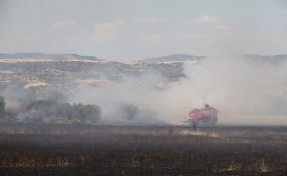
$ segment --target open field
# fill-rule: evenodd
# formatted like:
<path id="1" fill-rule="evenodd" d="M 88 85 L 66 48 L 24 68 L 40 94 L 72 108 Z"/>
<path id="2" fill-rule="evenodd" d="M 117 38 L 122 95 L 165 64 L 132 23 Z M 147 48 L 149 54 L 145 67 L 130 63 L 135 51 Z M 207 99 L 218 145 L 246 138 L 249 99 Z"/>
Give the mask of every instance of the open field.
<path id="1" fill-rule="evenodd" d="M 287 174 L 287 127 L 239 126 L 202 127 L 195 133 L 189 126 L 107 126 L 28 124 L 15 123 L 0 123 L 0 175 L 283 175 Z"/>

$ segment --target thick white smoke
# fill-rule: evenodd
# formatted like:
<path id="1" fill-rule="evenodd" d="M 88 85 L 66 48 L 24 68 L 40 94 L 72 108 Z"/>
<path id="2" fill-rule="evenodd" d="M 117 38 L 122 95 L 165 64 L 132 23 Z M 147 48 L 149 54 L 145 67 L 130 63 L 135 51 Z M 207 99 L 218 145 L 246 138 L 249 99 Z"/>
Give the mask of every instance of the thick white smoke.
<path id="1" fill-rule="evenodd" d="M 161 86 L 165 79 L 161 75 L 154 72 L 138 77 L 127 77 L 120 83 L 113 83 L 109 85 L 97 88 L 87 87 L 83 88 L 71 101 L 76 101 L 80 102 L 100 105 L 103 109 L 103 116 L 105 120 L 117 119 L 117 106 L 121 103 L 128 103 L 137 105 L 141 109 L 147 109 L 156 113 L 158 119 L 165 121 L 185 121 L 189 110 L 193 107 L 201 107 L 205 102 L 219 110 L 219 123 L 248 124 L 279 124 L 286 123 L 285 119 L 287 112 L 287 62 L 282 62 L 279 64 L 263 63 L 255 62 L 254 60 L 243 58 L 211 58 L 200 61 L 199 63 L 185 64 L 185 73 L 187 77 L 171 84 L 162 90 Z"/>
<path id="2" fill-rule="evenodd" d="M 184 96 L 178 98 L 178 100 L 186 100 L 186 103 L 193 105 L 200 103 L 208 103 L 217 108 L 220 112 L 220 123 L 227 123 L 254 124 L 265 124 L 276 123 L 280 124 L 280 120 L 284 121 L 287 111 L 285 107 L 287 104 L 287 66 L 286 62 L 276 64 L 256 62 L 253 60 L 245 58 L 210 58 L 197 65 L 187 65 L 186 68 L 187 79 L 182 80 L 181 84 L 180 84 L 171 90 L 171 94 L 176 94 L 180 96 L 180 92 L 184 93 Z"/>
<path id="3" fill-rule="evenodd" d="M 154 105 L 158 104 L 162 96 L 161 90 L 159 89 L 159 85 L 163 79 L 161 75 L 154 72 L 151 72 L 140 77 L 126 77 L 119 83 L 113 83 L 95 88 L 87 86 L 80 87 L 80 90 L 77 90 L 74 97 L 69 101 L 74 102 L 81 102 L 91 104 L 96 104 L 100 106 L 103 110 L 103 120 L 108 121 L 115 121 L 122 120 L 121 118 L 120 109 L 123 104 L 138 106 L 139 112 L 137 115 L 142 121 L 152 120 L 152 123 L 158 115 L 156 107 Z"/>

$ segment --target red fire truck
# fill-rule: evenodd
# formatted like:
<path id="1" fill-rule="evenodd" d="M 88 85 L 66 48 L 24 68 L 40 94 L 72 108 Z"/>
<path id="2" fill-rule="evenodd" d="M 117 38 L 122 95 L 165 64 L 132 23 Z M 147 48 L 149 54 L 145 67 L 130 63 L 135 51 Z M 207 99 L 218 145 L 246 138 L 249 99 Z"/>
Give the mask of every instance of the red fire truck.
<path id="1" fill-rule="evenodd" d="M 198 108 L 192 109 L 189 113 L 189 117 L 188 121 L 192 123 L 192 124 L 196 126 L 196 125 L 200 123 L 204 125 L 212 125 L 216 124 L 217 120 L 217 116 L 218 112 L 215 108 L 211 107 L 207 104 L 204 105 L 206 106 L 202 108 Z"/>

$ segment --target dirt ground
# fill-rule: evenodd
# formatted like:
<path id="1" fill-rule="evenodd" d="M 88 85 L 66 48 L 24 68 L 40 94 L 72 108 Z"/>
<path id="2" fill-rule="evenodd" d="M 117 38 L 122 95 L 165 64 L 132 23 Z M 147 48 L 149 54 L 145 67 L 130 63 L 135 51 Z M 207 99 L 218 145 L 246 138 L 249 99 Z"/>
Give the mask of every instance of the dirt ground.
<path id="1" fill-rule="evenodd" d="M 287 175 L 287 127 L 273 126 L 228 126 L 200 127 L 196 132 L 187 126 L 109 126 L 71 125 L 61 125 L 10 123 L 0 123 L 0 175 Z"/>

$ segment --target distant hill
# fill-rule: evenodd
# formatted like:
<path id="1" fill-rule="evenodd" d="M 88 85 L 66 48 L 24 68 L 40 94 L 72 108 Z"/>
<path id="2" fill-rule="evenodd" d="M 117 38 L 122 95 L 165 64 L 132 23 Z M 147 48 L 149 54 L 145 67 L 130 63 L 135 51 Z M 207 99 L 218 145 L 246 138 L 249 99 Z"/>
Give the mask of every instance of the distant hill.
<path id="1" fill-rule="evenodd" d="M 22 53 L 10 54 L 6 54 L 0 53 L 0 59 L 35 59 L 53 59 L 51 60 L 72 59 L 89 60 L 93 60 L 99 61 L 101 60 L 94 56 L 84 56 L 76 54 L 54 54 L 36 53 Z"/>
<path id="2" fill-rule="evenodd" d="M 174 54 L 170 55 L 158 57 L 146 59 L 140 61 L 153 62 L 168 62 L 185 61 L 197 61 L 199 60 L 209 58 L 206 56 L 198 56 L 186 54 Z M 257 62 L 262 62 L 275 63 L 279 63 L 285 61 L 287 61 L 287 55 L 265 55 L 251 54 L 248 54 L 244 55 L 240 55 L 243 57 L 247 59 L 251 59 Z"/>
<path id="3" fill-rule="evenodd" d="M 200 60 L 205 58 L 205 56 L 197 56 L 186 54 L 174 54 L 166 56 L 152 58 L 146 59 L 141 61 L 159 62 L 170 61 L 191 61 Z"/>
<path id="4" fill-rule="evenodd" d="M 247 55 L 244 55 L 242 56 L 248 59 L 252 59 L 257 62 L 261 62 L 276 63 L 280 63 L 284 61 L 287 61 L 287 55 L 268 55 L 270 56 L 264 55 L 251 54 Z"/>

